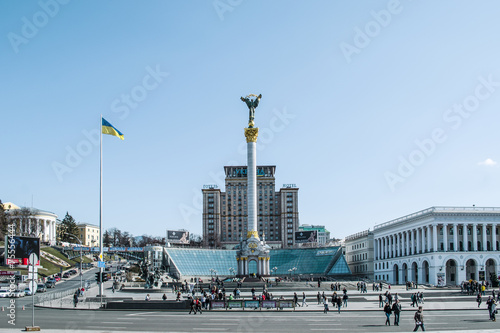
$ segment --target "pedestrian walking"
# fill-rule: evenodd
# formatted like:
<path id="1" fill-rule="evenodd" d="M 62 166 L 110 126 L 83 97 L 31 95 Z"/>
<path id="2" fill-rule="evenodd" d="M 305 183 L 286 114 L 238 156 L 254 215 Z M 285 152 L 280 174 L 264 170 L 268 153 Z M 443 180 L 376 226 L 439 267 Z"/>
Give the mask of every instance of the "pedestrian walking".
<path id="1" fill-rule="evenodd" d="M 415 323 L 415 327 L 413 331 L 417 331 L 419 327 L 421 327 L 423 332 L 424 331 L 425 331 L 424 325 L 424 321 L 423 310 L 422 306 L 419 306 L 418 311 L 415 312 L 414 319 Z"/>
<path id="2" fill-rule="evenodd" d="M 304 305 L 308 307 L 308 305 L 306 301 L 306 297 L 305 292 L 303 292 L 302 299 L 302 307 L 304 307 Z"/>
<path id="3" fill-rule="evenodd" d="M 394 314 L 394 326 L 399 326 L 399 322 L 401 309 L 401 305 L 399 301 L 400 300 L 396 300 L 392 306 L 392 311 Z"/>
<path id="4" fill-rule="evenodd" d="M 379 294 L 379 308 L 383 307 L 384 306 L 382 294 Z"/>
<path id="5" fill-rule="evenodd" d="M 339 295 L 339 297 L 337 297 L 336 306 L 337 304 L 338 313 L 340 313 L 340 311 L 342 304 L 342 299 Z"/>
<path id="6" fill-rule="evenodd" d="M 196 313 L 196 302 L 194 298 L 192 298 L 190 304 L 190 310 L 189 314 L 191 314 L 193 311 L 195 315 Z"/>
<path id="7" fill-rule="evenodd" d="M 73 299 L 74 307 L 76 308 L 79 301 L 78 297 L 78 293 L 75 293 Z"/>
<path id="8" fill-rule="evenodd" d="M 323 300 L 324 309 L 324 313 L 328 313 L 329 309 L 328 301 L 326 297 L 324 297 Z"/>
<path id="9" fill-rule="evenodd" d="M 321 300 L 321 295 L 319 291 L 318 292 L 317 296 L 317 300 L 318 306 L 320 304 Z"/>
<path id="10" fill-rule="evenodd" d="M 386 302 L 383 310 L 386 316 L 386 320 L 385 325 L 391 326 L 390 325 L 390 316 L 392 312 L 392 311 L 391 307 L 388 302 Z"/>
<path id="11" fill-rule="evenodd" d="M 496 312 L 497 314 L 496 305 L 496 301 L 493 299 L 492 298 L 491 313 L 492 321 L 496 321 Z"/>
<path id="12" fill-rule="evenodd" d="M 482 297 L 481 293 L 478 293 L 477 298 L 476 296 L 476 301 L 478 304 L 478 308 L 479 308 L 482 302 Z"/>
<path id="13" fill-rule="evenodd" d="M 202 305 L 200 300 L 197 296 L 195 303 L 196 303 L 196 311 L 198 311 L 201 315 L 202 313 Z"/>
<path id="14" fill-rule="evenodd" d="M 300 304 L 298 304 L 298 297 L 296 292 L 295 291 L 293 298 L 293 300 L 296 306 L 300 306 Z"/>
<path id="15" fill-rule="evenodd" d="M 346 294 L 344 294 L 342 298 L 343 300 L 343 306 L 347 307 L 348 299 L 348 295 Z"/>

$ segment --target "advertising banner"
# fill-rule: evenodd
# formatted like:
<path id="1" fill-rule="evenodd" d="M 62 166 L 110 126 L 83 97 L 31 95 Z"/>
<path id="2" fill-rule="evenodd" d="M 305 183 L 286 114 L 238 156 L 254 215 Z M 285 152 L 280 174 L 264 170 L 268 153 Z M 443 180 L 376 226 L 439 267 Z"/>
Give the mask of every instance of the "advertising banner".
<path id="1" fill-rule="evenodd" d="M 294 308 L 294 305 L 293 301 L 279 301 L 279 303 L 278 307 L 281 308 Z"/>
<path id="2" fill-rule="evenodd" d="M 257 300 L 248 300 L 250 301 L 245 301 L 245 308 L 259 308 L 260 306 L 260 302 Z"/>
<path id="3" fill-rule="evenodd" d="M 171 243 L 182 244 L 189 244 L 189 232 L 187 231 L 176 231 L 168 230 L 167 233 L 167 242 Z"/>
<path id="4" fill-rule="evenodd" d="M 265 300 L 261 302 L 261 307 L 264 308 L 276 308 L 276 301 L 269 300 Z"/>
<path id="5" fill-rule="evenodd" d="M 218 301 L 212 300 L 211 303 L 211 309 L 221 309 L 225 308 L 225 302 L 223 301 Z"/>
<path id="6" fill-rule="evenodd" d="M 242 308 L 243 306 L 243 302 L 241 301 L 228 301 L 228 306 L 226 306 L 230 309 L 235 308 Z"/>
<path id="7" fill-rule="evenodd" d="M 295 243 L 312 243 L 317 242 L 317 231 L 315 230 L 311 231 L 303 231 L 295 232 Z"/>
<path id="8" fill-rule="evenodd" d="M 29 256 L 33 253 L 35 253 L 39 259 L 40 257 L 40 239 L 35 237 L 7 236 L 5 244 L 5 260 L 7 264 L 16 263 L 16 262 L 23 265 L 27 265 Z"/>

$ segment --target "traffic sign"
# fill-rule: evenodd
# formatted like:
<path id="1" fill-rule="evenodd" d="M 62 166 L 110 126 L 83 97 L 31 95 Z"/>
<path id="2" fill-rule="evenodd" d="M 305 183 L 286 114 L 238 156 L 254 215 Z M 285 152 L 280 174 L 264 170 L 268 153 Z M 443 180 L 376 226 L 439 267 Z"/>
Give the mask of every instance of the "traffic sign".
<path id="1" fill-rule="evenodd" d="M 98 261 L 98 267 L 106 268 L 105 267 L 105 262 L 103 261 Z"/>

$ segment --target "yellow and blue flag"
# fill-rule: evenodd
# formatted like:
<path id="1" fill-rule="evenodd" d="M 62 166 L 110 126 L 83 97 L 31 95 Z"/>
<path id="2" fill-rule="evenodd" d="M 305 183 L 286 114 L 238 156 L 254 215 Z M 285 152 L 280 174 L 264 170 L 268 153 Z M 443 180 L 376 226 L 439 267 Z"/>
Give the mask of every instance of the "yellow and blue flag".
<path id="1" fill-rule="evenodd" d="M 102 119 L 102 133 L 119 137 L 122 140 L 124 140 L 124 135 L 107 121 L 103 118 Z"/>

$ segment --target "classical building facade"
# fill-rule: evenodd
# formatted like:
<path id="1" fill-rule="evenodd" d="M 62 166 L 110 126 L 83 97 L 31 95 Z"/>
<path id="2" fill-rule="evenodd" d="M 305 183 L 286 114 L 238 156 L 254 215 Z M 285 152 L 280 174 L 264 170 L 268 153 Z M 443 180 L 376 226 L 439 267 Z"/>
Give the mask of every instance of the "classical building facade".
<path id="1" fill-rule="evenodd" d="M 246 238 L 247 233 L 251 228 L 248 223 L 247 166 L 225 166 L 225 193 L 213 185 L 205 185 L 202 190 L 203 198 L 203 246 L 211 248 L 233 248 Z M 276 166 L 257 166 L 257 203 L 258 235 L 262 240 L 265 236 L 266 243 L 270 246 L 275 248 L 279 247 L 288 248 L 294 246 L 294 232 L 298 230 L 299 223 L 298 200 L 298 188 L 293 184 L 286 184 L 276 192 L 275 175 Z"/>
<path id="2" fill-rule="evenodd" d="M 466 280 L 490 280 L 490 274 L 498 275 L 500 271 L 500 248 L 499 244 L 500 208 L 470 207 L 433 207 L 384 223 L 374 226 L 374 270 L 375 280 L 380 280 L 395 284 L 402 284 L 408 281 L 438 285 L 457 285 Z"/>
<path id="3" fill-rule="evenodd" d="M 9 202 L 2 204 L 7 214 L 9 221 L 12 221 L 16 226 L 15 230 L 18 236 L 24 236 L 39 237 L 41 241 L 52 245 L 56 245 L 57 215 L 51 212 L 41 210 L 33 208 L 23 208 Z"/>
<path id="4" fill-rule="evenodd" d="M 346 237 L 344 242 L 345 252 L 345 257 L 348 265 L 353 275 L 372 280 L 374 279 L 374 233 L 369 230 L 365 230 L 365 231 Z"/>

